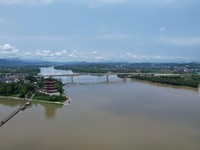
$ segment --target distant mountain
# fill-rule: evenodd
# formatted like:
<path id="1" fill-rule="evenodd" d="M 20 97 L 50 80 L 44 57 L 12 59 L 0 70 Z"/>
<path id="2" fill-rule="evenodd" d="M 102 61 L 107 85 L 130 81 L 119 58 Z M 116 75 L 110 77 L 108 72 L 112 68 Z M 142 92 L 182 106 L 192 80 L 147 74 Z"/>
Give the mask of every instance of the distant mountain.
<path id="1" fill-rule="evenodd" d="M 29 60 L 22 60 L 17 58 L 13 58 L 11 59 L 0 59 L 0 65 L 1 67 L 5 66 L 9 67 L 8 66 L 12 67 L 13 66 L 46 66 L 55 65 L 53 66 L 58 65 L 62 65 L 67 63 L 52 62 L 44 61 L 36 61 L 32 60 L 28 61 Z"/>
<path id="2" fill-rule="evenodd" d="M 15 58 L 16 57 L 12 58 L 6 58 L 6 60 L 13 61 L 21 61 L 23 60 L 17 57 Z"/>
<path id="3" fill-rule="evenodd" d="M 25 62 L 19 61 L 21 60 L 16 61 L 14 60 L 0 59 L 0 66 L 18 66 L 25 65 Z"/>
<path id="4" fill-rule="evenodd" d="M 6 66 L 6 67 L 24 66 L 54 66 L 71 65 L 79 65 L 96 64 L 141 64 L 146 65 L 163 64 L 195 64 L 200 64 L 200 63 L 196 62 L 184 63 L 153 63 L 149 62 L 143 63 L 124 62 L 116 62 L 112 61 L 102 62 L 93 62 L 79 61 L 63 62 L 53 62 L 37 60 L 29 60 L 17 58 L 9 58 L 5 59 L 0 59 L 0 67 Z"/>

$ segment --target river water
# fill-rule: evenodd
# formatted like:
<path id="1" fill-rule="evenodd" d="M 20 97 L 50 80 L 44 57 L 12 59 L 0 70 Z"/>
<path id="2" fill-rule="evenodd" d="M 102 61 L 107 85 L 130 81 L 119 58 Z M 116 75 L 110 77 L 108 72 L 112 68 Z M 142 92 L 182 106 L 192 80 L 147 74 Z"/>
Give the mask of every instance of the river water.
<path id="1" fill-rule="evenodd" d="M 198 89 L 192 89 L 180 88 L 168 86 L 164 86 L 131 80 L 124 81 L 114 76 L 110 77 L 108 84 L 105 77 L 97 77 L 84 76 L 75 78 L 75 84 L 65 84 L 65 93 L 72 98 L 70 105 L 66 106 L 37 103 L 32 104 L 29 108 L 21 112 L 0 128 L 0 150 L 124 150 L 200 150 L 200 93 Z M 24 102 L 15 100 L 0 100 L 0 120 L 18 107 Z M 42 68 L 42 71 L 52 70 L 54 68 Z M 63 82 L 69 83 L 67 78 L 62 78 Z M 60 72 L 56 69 L 56 73 Z"/>

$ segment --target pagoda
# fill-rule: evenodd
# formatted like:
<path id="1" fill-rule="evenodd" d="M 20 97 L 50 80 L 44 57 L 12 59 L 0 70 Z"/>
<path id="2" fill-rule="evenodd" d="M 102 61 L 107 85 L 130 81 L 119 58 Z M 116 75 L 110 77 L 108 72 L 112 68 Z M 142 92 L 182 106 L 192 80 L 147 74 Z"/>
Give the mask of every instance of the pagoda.
<path id="1" fill-rule="evenodd" d="M 49 77 L 45 79 L 44 82 L 44 86 L 42 90 L 39 92 L 44 93 L 50 95 L 60 95 L 60 94 L 56 88 L 55 87 L 55 80 L 51 77 Z"/>

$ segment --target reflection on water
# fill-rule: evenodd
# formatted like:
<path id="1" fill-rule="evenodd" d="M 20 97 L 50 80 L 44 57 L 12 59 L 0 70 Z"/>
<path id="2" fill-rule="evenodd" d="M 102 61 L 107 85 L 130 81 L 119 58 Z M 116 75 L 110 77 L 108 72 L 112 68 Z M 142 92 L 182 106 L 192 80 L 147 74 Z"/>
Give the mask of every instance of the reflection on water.
<path id="1" fill-rule="evenodd" d="M 40 70 L 40 74 L 43 75 L 54 75 L 69 74 L 73 74 L 73 72 L 69 70 L 68 71 L 62 70 L 54 69 L 54 67 L 41 67 Z"/>
<path id="2" fill-rule="evenodd" d="M 0 102 L 0 106 L 7 106 L 14 107 L 22 105 L 22 101 L 20 100 L 21 101 L 17 100 L 13 100 L 5 99 L 0 99 L 1 101 Z"/>
<path id="3" fill-rule="evenodd" d="M 106 76 L 96 76 L 86 75 L 82 75 L 80 76 L 76 76 L 72 79 L 74 80 L 73 83 L 76 84 L 92 84 L 96 83 L 94 84 L 99 83 L 107 83 L 107 79 Z M 120 80 L 121 81 L 123 80 L 119 78 L 115 75 L 110 75 L 109 78 L 109 82 L 116 82 Z M 70 85 L 71 81 L 71 78 L 69 77 L 62 77 L 62 82 L 65 83 L 69 83 Z"/>
<path id="4" fill-rule="evenodd" d="M 106 76 L 100 76 L 84 75 L 80 75 L 82 76 L 77 76 L 73 77 L 73 84 L 88 84 L 99 83 L 103 83 L 107 82 L 107 80 Z M 54 69 L 54 67 L 41 67 L 40 70 L 41 70 L 40 74 L 43 75 L 61 75 L 72 74 L 74 73 L 70 70 L 66 70 L 68 71 L 62 70 Z M 58 77 L 54 76 L 56 77 L 54 78 L 61 79 L 61 81 L 65 84 L 71 84 L 72 82 L 72 80 L 70 76 L 64 77 L 56 76 Z M 119 81 L 123 80 L 119 78 L 115 75 L 110 75 L 109 78 L 109 82 L 115 82 L 121 80 Z"/>
<path id="5" fill-rule="evenodd" d="M 173 88 L 165 86 L 158 86 L 153 84 L 149 84 L 128 80 L 125 84 L 121 80 L 118 82 L 112 82 L 104 84 L 88 84 L 82 85 L 78 84 L 65 86 L 65 92 L 72 98 L 72 102 L 68 107 L 64 106 L 45 104 L 34 104 L 28 109 L 20 113 L 12 119 L 4 126 L 0 128 L 0 149 L 5 150 L 34 150 L 38 149 L 59 150 L 120 150 L 124 149 L 127 150 L 200 150 L 200 145 L 199 141 L 200 137 L 200 93 L 197 91 Z M 21 101 L 13 101 L 13 105 L 8 102 L 0 100 L 0 114 L 9 112 L 19 106 Z"/>
<path id="6" fill-rule="evenodd" d="M 147 81 L 137 80 L 135 79 L 131 79 L 131 81 L 133 81 L 134 83 L 134 81 L 146 84 L 160 87 L 167 87 L 175 89 L 179 89 L 188 90 L 196 92 L 199 92 L 199 88 L 195 88 L 183 86 L 170 85 L 166 84 L 159 83 L 155 83 Z"/>
<path id="7" fill-rule="evenodd" d="M 48 104 L 43 104 L 45 103 L 41 104 L 44 108 L 45 112 L 45 115 L 47 119 L 54 119 L 52 118 L 56 117 L 56 110 L 60 108 L 63 108 L 63 105 Z"/>
<path id="8" fill-rule="evenodd" d="M 35 102 L 33 103 L 28 107 L 29 109 L 33 107 L 37 107 L 42 106 L 44 108 L 44 112 L 47 119 L 54 119 L 52 118 L 56 117 L 56 110 L 60 108 L 63 108 L 63 105 L 53 104 L 43 103 L 39 103 Z M 24 102 L 21 100 L 4 99 L 0 99 L 0 109 L 2 109 L 6 107 L 9 108 L 9 107 L 12 108 L 12 112 L 13 111 L 17 108 L 21 106 Z M 6 114 L 2 112 L 1 115 L 9 115 L 7 114 Z M 9 114 L 11 113 L 10 111 Z"/>

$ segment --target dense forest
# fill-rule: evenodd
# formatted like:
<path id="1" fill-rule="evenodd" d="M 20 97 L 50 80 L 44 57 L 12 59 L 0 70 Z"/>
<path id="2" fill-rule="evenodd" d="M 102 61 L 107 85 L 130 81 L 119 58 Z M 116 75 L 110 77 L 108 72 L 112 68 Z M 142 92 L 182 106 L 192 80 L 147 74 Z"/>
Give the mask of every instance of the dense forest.
<path id="1" fill-rule="evenodd" d="M 135 79 L 148 81 L 153 82 L 165 84 L 167 84 L 181 86 L 187 86 L 191 87 L 198 88 L 200 83 L 200 76 L 196 75 L 182 75 L 180 76 L 132 76 L 131 78 Z"/>
<path id="2" fill-rule="evenodd" d="M 124 72 L 128 73 L 132 72 L 130 73 L 165 73 L 169 74 L 170 73 L 183 73 L 181 74 L 188 73 L 195 73 L 199 71 L 200 69 L 200 64 L 194 63 L 185 63 L 181 64 L 177 63 L 119 63 L 121 62 L 117 63 L 90 63 L 84 62 L 86 63 L 69 64 L 60 66 L 56 66 L 55 69 L 72 70 L 73 72 L 80 73 L 106 73 L 110 71 L 111 72 L 120 73 Z"/>
<path id="3" fill-rule="evenodd" d="M 31 84 L 30 83 L 26 84 L 22 82 L 18 82 L 20 83 L 0 83 L 0 95 L 5 96 L 14 96 L 22 98 L 24 98 L 27 93 L 29 98 L 30 96 L 31 98 L 31 96 L 35 91 L 36 90 L 35 85 Z"/>
<path id="4" fill-rule="evenodd" d="M 58 95 L 60 96 L 54 95 L 51 96 L 43 93 L 36 92 L 36 93 L 33 98 L 35 100 L 51 101 L 54 102 L 61 102 L 67 100 L 67 97 L 63 95 Z"/>
<path id="5" fill-rule="evenodd" d="M 54 95 L 50 96 L 50 95 L 38 92 L 35 93 L 33 99 L 36 100 L 50 101 L 55 102 L 59 102 L 67 100 L 67 98 L 64 94 L 63 85 L 61 81 L 60 80 L 56 80 L 55 78 L 54 82 L 55 80 L 55 87 L 58 91 L 59 93 L 60 91 L 60 95 L 56 96 L 58 95 Z M 41 88 L 39 89 L 43 88 L 44 82 L 44 78 L 41 78 L 38 82 L 38 88 Z"/>
<path id="6" fill-rule="evenodd" d="M 28 67 L 26 66 L 24 67 L 0 67 L 0 74 L 3 74 L 1 75 L 6 74 L 12 74 L 10 75 L 19 73 L 23 74 L 36 75 L 41 72 L 40 71 L 39 67 L 29 66 Z"/>
<path id="7" fill-rule="evenodd" d="M 58 80 L 55 80 L 55 86 L 58 91 L 59 92 L 61 93 L 61 96 L 51 96 L 45 94 L 41 94 L 37 92 L 37 90 L 43 88 L 44 78 L 42 78 L 39 80 L 38 81 L 35 77 L 29 76 L 27 76 L 26 79 L 28 79 L 32 82 L 28 83 L 21 82 L 17 83 L 0 83 L 0 95 L 3 96 L 11 96 L 15 97 L 24 98 L 26 94 L 29 98 L 34 94 L 35 95 L 34 98 L 35 99 L 50 101 L 61 101 L 66 100 L 66 97 L 64 96 L 62 96 L 63 94 L 64 92 L 62 82 Z M 36 81 L 38 82 L 34 84 L 33 82 L 37 82 Z"/>

